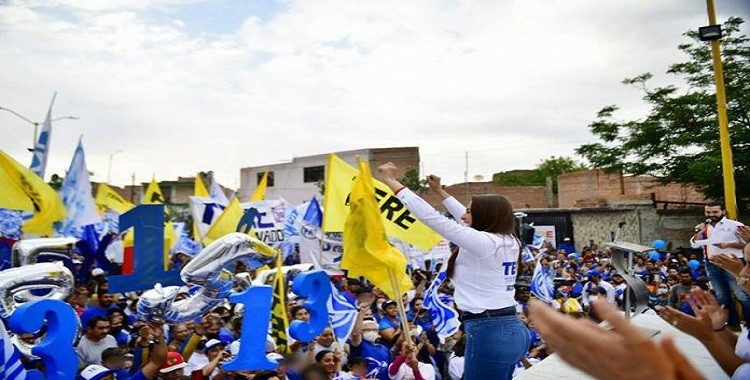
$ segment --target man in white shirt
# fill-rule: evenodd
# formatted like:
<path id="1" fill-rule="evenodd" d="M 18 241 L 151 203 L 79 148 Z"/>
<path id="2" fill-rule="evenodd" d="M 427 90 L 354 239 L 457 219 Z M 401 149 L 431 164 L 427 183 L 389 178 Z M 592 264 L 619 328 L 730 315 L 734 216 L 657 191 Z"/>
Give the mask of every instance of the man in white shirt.
<path id="1" fill-rule="evenodd" d="M 745 315 L 750 317 L 750 295 L 739 286 L 731 274 L 725 270 L 711 263 L 712 257 L 720 254 L 738 258 L 744 260 L 743 249 L 746 244 L 741 238 L 738 229 L 742 223 L 726 218 L 726 211 L 723 205 L 705 205 L 704 212 L 707 222 L 695 226 L 695 233 L 690 242 L 693 248 L 703 248 L 706 259 L 706 270 L 713 289 L 715 290 L 718 301 L 729 310 L 729 316 L 728 325 L 732 330 L 739 331 L 739 318 L 732 297 L 732 293 L 738 299 L 742 306 Z"/>
<path id="2" fill-rule="evenodd" d="M 606 291 L 606 296 L 608 303 L 616 306 L 615 290 L 614 286 L 607 282 L 602 280 L 602 274 L 597 270 L 591 270 L 586 273 L 586 277 L 588 277 L 589 281 L 584 287 L 583 298 L 583 305 L 588 307 L 593 301 L 590 297 L 591 293 L 598 287 L 603 287 Z"/>
<path id="3" fill-rule="evenodd" d="M 114 337 L 109 335 L 110 323 L 108 319 L 104 317 L 94 317 L 89 321 L 85 335 L 83 335 L 75 349 L 79 359 L 79 368 L 83 368 L 92 364 L 101 365 L 101 360 L 102 352 L 108 348 L 117 347 L 117 343 Z"/>

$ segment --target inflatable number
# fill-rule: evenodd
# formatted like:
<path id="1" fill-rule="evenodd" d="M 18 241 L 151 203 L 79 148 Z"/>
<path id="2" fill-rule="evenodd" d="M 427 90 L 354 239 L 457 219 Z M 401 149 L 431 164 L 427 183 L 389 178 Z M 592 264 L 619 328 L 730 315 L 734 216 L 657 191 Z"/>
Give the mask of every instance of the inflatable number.
<path id="1" fill-rule="evenodd" d="M 309 342 L 323 331 L 328 324 L 328 313 L 327 304 L 331 294 L 331 287 L 329 278 L 323 271 L 318 270 L 298 275 L 293 282 L 292 289 L 295 294 L 307 298 L 303 305 L 310 315 L 309 322 L 293 321 L 290 325 L 289 330 L 292 337 L 298 341 Z"/>

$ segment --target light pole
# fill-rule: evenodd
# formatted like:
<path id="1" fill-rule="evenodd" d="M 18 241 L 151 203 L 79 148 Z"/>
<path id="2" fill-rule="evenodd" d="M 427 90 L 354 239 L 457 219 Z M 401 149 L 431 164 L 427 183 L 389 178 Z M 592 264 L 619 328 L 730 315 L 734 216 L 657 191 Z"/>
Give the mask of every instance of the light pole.
<path id="1" fill-rule="evenodd" d="M 109 155 L 109 160 L 107 176 L 107 183 L 110 184 L 111 180 L 111 175 L 112 163 L 114 155 L 118 153 L 120 153 L 123 151 L 118 149 L 118 150 L 114 152 Z"/>
<path id="2" fill-rule="evenodd" d="M 12 109 L 4 107 L 0 107 L 0 111 L 6 111 L 12 114 L 34 126 L 32 149 L 33 152 L 33 147 L 35 147 L 37 143 L 38 132 L 38 128 L 41 123 L 34 121 L 23 115 L 17 112 Z M 61 116 L 63 117 L 58 117 L 50 120 L 51 122 L 61 120 L 67 119 L 72 120 L 77 120 L 80 118 L 73 116 Z"/>
<path id="3" fill-rule="evenodd" d="M 707 0 L 707 10 L 709 18 L 709 26 L 699 28 L 699 36 L 702 41 L 710 41 L 712 54 L 718 114 L 720 142 L 721 149 L 725 204 L 727 215 L 730 219 L 736 220 L 738 215 L 736 200 L 734 173 L 734 168 L 728 127 L 727 108 L 727 104 L 724 86 L 724 81 L 719 40 L 722 36 L 721 30 L 721 26 L 717 24 L 713 0 Z"/>

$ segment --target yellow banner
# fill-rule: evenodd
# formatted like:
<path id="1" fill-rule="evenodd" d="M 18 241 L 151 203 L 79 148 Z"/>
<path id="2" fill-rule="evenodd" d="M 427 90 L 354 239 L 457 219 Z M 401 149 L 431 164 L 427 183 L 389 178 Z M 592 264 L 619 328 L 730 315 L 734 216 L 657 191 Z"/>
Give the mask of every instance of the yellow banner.
<path id="1" fill-rule="evenodd" d="M 373 179 L 376 199 L 383 219 L 386 234 L 411 244 L 423 251 L 427 252 L 442 239 L 437 233 L 416 219 L 393 193 L 388 186 L 377 180 Z M 325 184 L 323 231 L 328 232 L 343 232 L 347 215 L 349 211 L 349 199 L 352 183 L 359 173 L 357 169 L 351 166 L 334 154 L 329 154 L 327 162 Z"/>
<path id="2" fill-rule="evenodd" d="M 99 206 L 100 212 L 104 212 L 107 209 L 112 210 L 118 213 L 122 214 L 132 209 L 135 205 L 125 200 L 122 196 L 109 186 L 101 182 L 98 187 L 95 199 L 95 203 Z"/>
<path id="3" fill-rule="evenodd" d="M 0 207 L 10 209 L 34 211 L 34 216 L 26 222 L 22 228 L 23 232 L 43 236 L 53 236 L 53 223 L 64 220 L 66 213 L 66 209 L 58 193 L 36 174 L 10 157 L 4 152 L 0 150 Z"/>

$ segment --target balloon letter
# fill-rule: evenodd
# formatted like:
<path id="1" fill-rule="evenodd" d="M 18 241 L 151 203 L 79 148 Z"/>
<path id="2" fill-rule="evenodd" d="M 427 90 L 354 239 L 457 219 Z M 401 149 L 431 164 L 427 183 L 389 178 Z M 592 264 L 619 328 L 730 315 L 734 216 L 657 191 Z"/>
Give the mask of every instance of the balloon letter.
<path id="1" fill-rule="evenodd" d="M 78 359 L 73 348 L 73 344 L 77 331 L 77 317 L 73 309 L 63 301 L 55 300 L 40 300 L 23 304 L 10 317 L 9 322 L 11 330 L 16 333 L 34 333 L 40 330 L 46 322 L 47 332 L 43 341 L 31 350 L 32 354 L 41 357 L 46 369 L 46 378 L 37 370 L 29 371 L 27 379 L 67 380 L 75 378 L 78 367 Z"/>
<path id="2" fill-rule="evenodd" d="M 121 215 L 119 223 L 121 231 L 134 226 L 134 273 L 129 275 L 109 276 L 109 293 L 118 293 L 151 289 L 155 283 L 160 283 L 164 286 L 182 286 L 179 270 L 164 271 L 164 205 L 140 205 Z"/>
<path id="3" fill-rule="evenodd" d="M 302 306 L 310 313 L 309 322 L 293 321 L 290 325 L 289 331 L 291 336 L 298 341 L 309 342 L 323 331 L 328 324 L 328 313 L 327 304 L 331 294 L 331 287 L 329 278 L 323 271 L 317 270 L 300 274 L 295 278 L 292 287 L 293 292 L 299 296 L 308 298 Z"/>
<path id="4" fill-rule="evenodd" d="M 241 341 L 240 350 L 234 359 L 223 364 L 222 368 L 226 371 L 269 370 L 277 368 L 278 364 L 274 361 L 269 360 L 265 355 L 265 345 L 271 312 L 272 296 L 272 287 L 264 285 L 260 286 L 253 286 L 241 293 L 230 295 L 230 302 L 242 303 L 245 307 L 240 337 Z"/>

